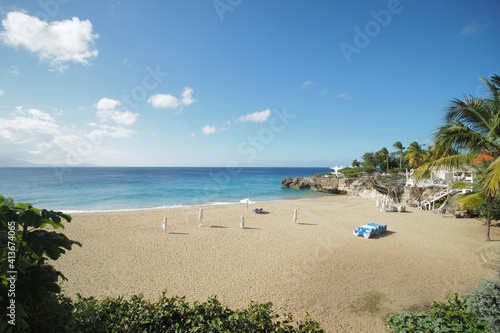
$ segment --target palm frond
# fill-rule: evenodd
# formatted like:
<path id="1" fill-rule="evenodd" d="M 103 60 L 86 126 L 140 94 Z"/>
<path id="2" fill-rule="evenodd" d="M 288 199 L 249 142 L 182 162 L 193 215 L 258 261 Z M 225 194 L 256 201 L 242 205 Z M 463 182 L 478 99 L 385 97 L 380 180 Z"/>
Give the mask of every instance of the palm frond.
<path id="1" fill-rule="evenodd" d="M 455 169 L 459 169 L 465 165 L 469 164 L 473 159 L 475 155 L 471 153 L 464 153 L 450 156 L 447 156 L 425 163 L 414 171 L 415 180 L 419 181 L 418 180 L 430 177 L 430 171 L 451 170 Z"/>
<path id="2" fill-rule="evenodd" d="M 483 187 L 487 196 L 494 196 L 498 190 L 500 182 L 500 157 L 497 157 L 489 166 L 480 176 L 480 180 L 483 185 Z"/>
<path id="3" fill-rule="evenodd" d="M 499 150 L 498 143 L 495 141 L 490 139 L 489 134 L 475 131 L 469 127 L 461 123 L 449 123 L 437 129 L 433 135 L 433 141 L 436 142 L 436 150 L 439 154 L 444 155 L 450 154 L 454 150 L 470 152 L 477 154 L 483 151 Z"/>
<path id="4" fill-rule="evenodd" d="M 466 210 L 473 209 L 484 203 L 486 199 L 485 198 L 485 194 L 482 190 L 481 192 L 469 193 L 463 194 L 459 196 L 454 200 L 458 205 L 460 210 Z"/>
<path id="5" fill-rule="evenodd" d="M 455 181 L 450 184 L 450 188 L 457 189 L 472 189 L 473 192 L 479 192 L 483 190 L 482 186 L 480 184 L 472 183 L 464 181 Z"/>
<path id="6" fill-rule="evenodd" d="M 489 92 L 491 93 L 492 97 L 491 99 L 498 101 L 500 100 L 500 77 L 497 75 L 493 75 L 490 79 L 490 80 L 482 78 L 480 79 L 487 84 L 489 88 Z"/>
<path id="7" fill-rule="evenodd" d="M 445 120 L 449 123 L 460 123 L 470 127 L 474 131 L 485 133 L 489 132 L 491 129 L 491 116 L 487 103 L 484 99 L 471 96 L 464 96 L 464 100 L 455 99 L 450 102 L 451 106 L 446 109 Z"/>

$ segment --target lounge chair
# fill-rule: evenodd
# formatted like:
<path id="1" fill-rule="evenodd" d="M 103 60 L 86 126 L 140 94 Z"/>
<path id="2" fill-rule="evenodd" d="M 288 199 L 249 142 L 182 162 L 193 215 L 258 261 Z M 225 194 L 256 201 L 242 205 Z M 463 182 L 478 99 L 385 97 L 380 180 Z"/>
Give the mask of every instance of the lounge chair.
<path id="1" fill-rule="evenodd" d="M 370 238 L 371 236 L 379 234 L 387 230 L 387 225 L 381 225 L 373 223 L 369 223 L 369 224 L 364 225 L 357 228 L 353 231 L 354 235 L 357 236 L 363 236 L 366 238 Z"/>
<path id="2" fill-rule="evenodd" d="M 258 214 L 263 213 L 263 208 L 255 208 L 257 209 L 252 209 L 252 211 Z"/>

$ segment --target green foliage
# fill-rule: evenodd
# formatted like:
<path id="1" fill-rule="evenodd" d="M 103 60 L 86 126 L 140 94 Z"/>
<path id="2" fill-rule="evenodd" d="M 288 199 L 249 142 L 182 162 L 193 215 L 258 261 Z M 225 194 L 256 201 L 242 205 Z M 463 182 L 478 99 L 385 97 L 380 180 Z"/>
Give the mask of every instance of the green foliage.
<path id="1" fill-rule="evenodd" d="M 363 168 L 361 167 L 356 167 L 350 168 L 352 167 L 347 167 L 340 170 L 339 171 L 344 177 L 348 178 L 352 178 L 361 176 L 364 172 Z"/>
<path id="2" fill-rule="evenodd" d="M 15 317 L 16 329 L 27 329 L 29 325 L 28 318 L 32 318 L 29 304 L 47 302 L 52 299 L 53 295 L 60 292 L 58 282 L 59 278 L 65 279 L 62 273 L 56 270 L 50 265 L 45 262 L 49 259 L 56 260 L 67 250 L 71 250 L 72 245 L 81 245 L 80 243 L 70 240 L 64 234 L 45 230 L 49 225 L 55 229 L 64 228 L 62 220 L 70 222 L 72 217 L 63 213 L 34 208 L 32 204 L 26 203 L 15 203 L 12 198 L 6 198 L 0 195 L 0 277 L 3 281 L 0 285 L 0 305 L 5 312 L 12 300 L 15 300 Z M 5 313 L 0 320 L 0 330 L 14 328 L 7 321 L 11 319 Z"/>
<path id="3" fill-rule="evenodd" d="M 492 210 L 491 215 L 491 220 L 499 221 L 500 219 L 500 199 L 497 195 L 493 200 Z M 488 204 L 486 200 L 484 200 L 477 208 L 477 213 L 478 211 L 480 217 L 486 219 L 488 215 Z"/>
<path id="4" fill-rule="evenodd" d="M 477 315 L 467 307 L 465 295 L 460 301 L 458 293 L 447 295 L 444 301 L 431 301 L 432 305 L 429 313 L 417 311 L 403 311 L 390 316 L 387 320 L 387 326 L 395 332 L 465 332 L 487 332 L 483 323 L 479 322 Z"/>
<path id="5" fill-rule="evenodd" d="M 130 301 L 120 297 L 116 298 L 109 298 L 99 301 L 92 298 L 80 298 L 75 305 L 76 326 L 79 332 L 217 332 L 324 332 L 320 327 L 319 323 L 307 317 L 302 321 L 294 322 L 291 314 L 287 314 L 283 320 L 279 322 L 279 316 L 273 313 L 271 303 L 263 303 L 251 302 L 247 310 L 235 311 L 222 305 L 215 296 L 202 303 L 196 302 L 191 306 L 184 297 L 177 297 L 167 298 L 164 292 L 162 297 L 155 303 L 151 303 L 143 299 L 142 295 L 130 297 Z"/>
<path id="6" fill-rule="evenodd" d="M 475 289 L 466 293 L 467 297 L 466 302 L 470 309 L 474 311 L 477 315 L 479 320 L 483 322 L 491 333 L 500 333 L 500 273 L 499 271 L 497 280 L 482 280 Z"/>

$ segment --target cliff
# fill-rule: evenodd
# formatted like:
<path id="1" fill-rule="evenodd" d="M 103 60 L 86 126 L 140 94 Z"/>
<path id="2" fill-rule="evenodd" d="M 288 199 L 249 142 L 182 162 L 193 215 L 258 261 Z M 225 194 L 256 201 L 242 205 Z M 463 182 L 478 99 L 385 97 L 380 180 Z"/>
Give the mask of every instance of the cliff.
<path id="1" fill-rule="evenodd" d="M 281 182 L 282 186 L 297 189 L 312 189 L 323 192 L 336 194 L 355 195 L 360 196 L 366 199 L 374 199 L 383 196 L 382 192 L 377 191 L 368 177 L 352 178 L 320 177 L 298 177 L 294 178 L 283 178 Z M 397 194 L 399 200 L 406 203 L 411 206 L 417 206 L 419 202 L 432 198 L 434 194 L 440 192 L 444 188 L 435 186 L 427 187 L 406 187 L 403 182 L 395 183 L 385 183 L 381 181 L 376 181 L 381 185 L 393 188 Z"/>

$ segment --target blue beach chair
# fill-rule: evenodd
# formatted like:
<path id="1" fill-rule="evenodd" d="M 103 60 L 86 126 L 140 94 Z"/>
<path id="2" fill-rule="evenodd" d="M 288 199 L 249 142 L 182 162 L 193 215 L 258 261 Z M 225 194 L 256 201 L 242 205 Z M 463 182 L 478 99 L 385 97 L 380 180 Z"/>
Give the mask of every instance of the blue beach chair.
<path id="1" fill-rule="evenodd" d="M 373 223 L 369 223 L 369 224 L 364 225 L 357 228 L 353 231 L 354 235 L 357 236 L 363 236 L 366 238 L 370 238 L 371 236 L 379 234 L 387 230 L 387 225 L 381 225 Z"/>

